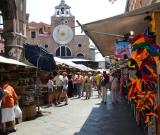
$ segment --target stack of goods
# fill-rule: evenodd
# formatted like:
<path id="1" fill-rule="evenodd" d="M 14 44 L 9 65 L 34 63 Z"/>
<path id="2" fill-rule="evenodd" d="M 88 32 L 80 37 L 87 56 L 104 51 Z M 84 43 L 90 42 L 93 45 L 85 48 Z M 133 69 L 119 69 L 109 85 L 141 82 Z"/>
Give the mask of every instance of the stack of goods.
<path id="1" fill-rule="evenodd" d="M 151 123 L 153 118 L 156 119 L 158 118 L 157 111 L 157 105 L 156 100 L 157 90 L 156 85 L 157 87 L 157 80 L 158 76 L 156 72 L 156 68 L 159 61 L 159 57 L 160 55 L 159 50 L 159 46 L 155 44 L 154 40 L 155 39 L 146 37 L 143 35 L 138 35 L 133 38 L 132 51 L 131 58 L 129 62 L 129 68 L 136 70 L 136 77 L 132 78 L 130 78 L 130 89 L 128 95 L 128 97 L 131 102 L 135 107 L 134 109 L 134 113 L 136 120 L 139 125 L 141 125 L 145 126 L 145 129 L 148 129 L 150 124 Z"/>

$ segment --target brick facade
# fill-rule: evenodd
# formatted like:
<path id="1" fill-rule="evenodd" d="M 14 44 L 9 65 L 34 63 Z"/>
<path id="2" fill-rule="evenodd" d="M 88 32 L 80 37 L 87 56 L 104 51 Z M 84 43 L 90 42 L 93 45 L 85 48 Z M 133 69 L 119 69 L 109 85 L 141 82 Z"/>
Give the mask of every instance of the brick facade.
<path id="1" fill-rule="evenodd" d="M 86 59 L 94 60 L 94 57 L 92 56 L 94 51 L 93 49 L 90 49 L 90 45 L 89 38 L 85 35 L 75 35 L 75 16 L 71 15 L 71 14 L 67 16 L 57 16 L 55 11 L 55 16 L 54 14 L 51 18 L 51 24 L 49 25 L 42 22 L 39 23 L 33 22 L 28 23 L 27 30 L 27 43 L 36 44 L 38 44 L 44 46 L 49 52 L 55 56 L 56 56 L 56 50 L 61 46 L 57 44 L 54 40 L 53 36 L 53 32 L 56 26 L 62 24 L 69 26 L 72 29 L 73 33 L 73 38 L 65 47 L 69 48 L 69 49 L 71 52 L 71 56 L 68 57 L 77 57 L 78 54 L 83 54 Z M 34 31 L 36 36 L 35 38 L 31 37 L 32 36 L 31 33 L 34 34 Z"/>

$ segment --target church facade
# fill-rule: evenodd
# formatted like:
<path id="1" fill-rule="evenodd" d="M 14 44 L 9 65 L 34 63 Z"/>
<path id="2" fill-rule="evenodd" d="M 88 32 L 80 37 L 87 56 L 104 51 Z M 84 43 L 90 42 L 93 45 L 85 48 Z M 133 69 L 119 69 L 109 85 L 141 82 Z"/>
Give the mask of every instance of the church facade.
<path id="1" fill-rule="evenodd" d="M 53 16 L 51 18 L 51 24 L 46 24 L 42 22 L 38 23 L 35 22 L 31 22 L 27 24 L 27 41 L 25 42 L 32 44 L 37 44 L 42 46 L 52 54 L 55 56 L 65 58 L 78 58 L 91 60 L 95 61 L 95 51 L 92 46 L 91 48 L 90 45 L 89 38 L 85 35 L 76 35 L 75 32 L 75 16 L 72 15 L 70 11 L 71 7 L 66 4 L 64 0 L 61 0 L 60 4 L 59 5 L 55 7 L 55 12 Z M 28 16 L 27 20 L 29 18 L 29 14 Z"/>

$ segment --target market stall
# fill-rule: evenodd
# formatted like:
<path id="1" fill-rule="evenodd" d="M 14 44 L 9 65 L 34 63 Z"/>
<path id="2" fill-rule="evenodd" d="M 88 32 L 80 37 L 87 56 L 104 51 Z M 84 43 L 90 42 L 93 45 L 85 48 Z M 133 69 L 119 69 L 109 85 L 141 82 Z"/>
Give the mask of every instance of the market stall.
<path id="1" fill-rule="evenodd" d="M 147 135 L 159 135 L 160 131 L 160 123 L 159 119 L 160 113 L 160 93 L 159 73 L 156 71 L 159 67 L 159 54 L 160 34 L 160 24 L 159 26 L 160 21 L 159 2 L 146 7 L 129 12 L 116 16 L 102 20 L 82 25 L 79 22 L 79 24 L 84 31 L 91 39 L 96 45 L 99 50 L 103 56 L 109 56 L 109 58 L 112 58 L 112 54 L 115 58 L 118 64 L 111 65 L 113 70 L 121 70 L 121 75 L 120 84 L 121 90 L 123 94 L 128 95 L 127 100 L 129 100 L 129 104 L 131 109 L 131 111 L 136 120 L 138 125 L 143 128 Z M 115 42 L 123 42 L 126 37 L 131 44 L 130 50 L 132 50 L 131 56 L 127 56 L 127 53 L 121 57 L 116 49 Z M 119 68 L 120 65 L 119 62 L 120 59 L 126 59 L 126 58 L 130 60 L 131 64 L 125 68 Z M 139 37 L 133 38 L 134 36 L 139 34 L 143 34 L 143 38 Z M 123 43 L 124 47 L 129 45 Z M 128 81 L 124 82 L 124 77 Z M 109 26 L 113 26 L 114 24 L 114 28 Z M 120 54 L 124 54 L 121 51 Z M 126 86 L 124 89 L 124 85 Z M 131 81 L 131 83 L 128 82 Z"/>
<path id="2" fill-rule="evenodd" d="M 159 48 L 159 46 L 155 44 L 155 39 L 152 37 L 147 37 L 141 34 L 142 35 L 138 35 L 133 38 L 132 51 L 131 57 L 129 63 L 129 67 L 134 70 L 136 70 L 135 76 L 134 77 L 130 77 L 130 89 L 128 93 L 128 97 L 130 102 L 131 108 L 138 125 L 140 125 L 148 135 L 155 135 L 156 133 L 156 124 L 155 124 L 158 119 L 157 107 L 158 107 L 157 101 L 157 96 L 158 92 L 157 87 L 158 89 L 157 80 L 158 76 L 156 72 L 156 68 L 159 61 L 159 59 L 160 53 L 158 52 Z"/>
<path id="3" fill-rule="evenodd" d="M 34 85 L 35 83 L 34 78 L 35 70 L 33 67 L 18 61 L 0 56 L 0 78 L 3 78 L 3 76 L 7 76 L 9 83 L 14 87 L 15 91 L 17 94 L 19 98 L 19 105 L 22 111 L 23 116 L 23 120 L 26 120 L 34 118 L 36 114 L 36 106 L 34 96 Z"/>

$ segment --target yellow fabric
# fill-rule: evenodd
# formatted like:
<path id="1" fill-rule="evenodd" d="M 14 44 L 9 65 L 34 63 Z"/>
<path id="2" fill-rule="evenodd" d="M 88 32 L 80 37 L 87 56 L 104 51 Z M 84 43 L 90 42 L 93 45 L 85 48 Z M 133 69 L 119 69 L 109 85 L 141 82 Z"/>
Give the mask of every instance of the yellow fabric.
<path id="1" fill-rule="evenodd" d="M 98 86 L 100 83 L 101 76 L 102 75 L 98 74 L 96 76 L 96 85 Z"/>
<path id="2" fill-rule="evenodd" d="M 152 32 L 155 32 L 155 22 L 154 11 L 152 14 L 152 19 L 151 23 L 152 27 Z"/>
<path id="3" fill-rule="evenodd" d="M 132 45 L 137 45 L 143 42 L 145 42 L 145 38 L 143 37 L 140 38 L 133 43 Z"/>

